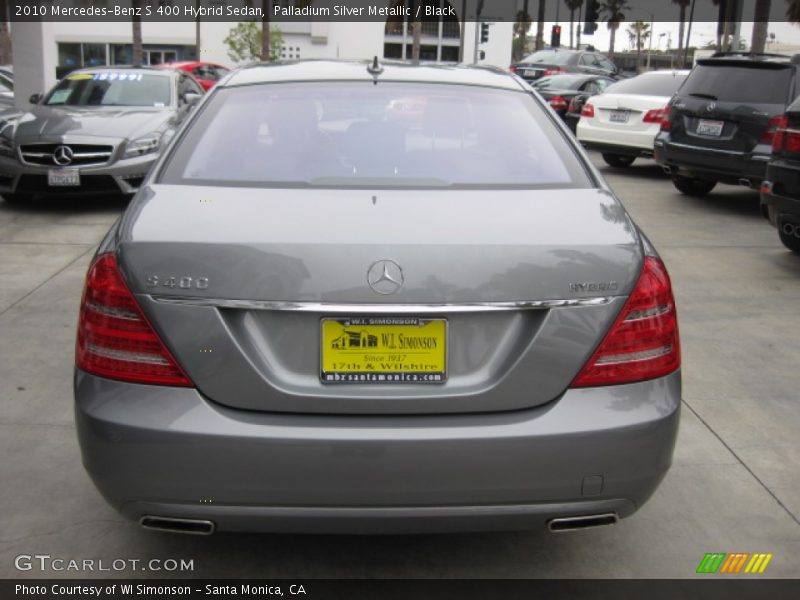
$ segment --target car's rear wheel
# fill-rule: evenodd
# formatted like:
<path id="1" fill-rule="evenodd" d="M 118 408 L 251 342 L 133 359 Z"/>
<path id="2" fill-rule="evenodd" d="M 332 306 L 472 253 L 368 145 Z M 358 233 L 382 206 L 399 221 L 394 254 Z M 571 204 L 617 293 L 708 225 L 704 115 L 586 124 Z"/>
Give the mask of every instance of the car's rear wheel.
<path id="1" fill-rule="evenodd" d="M 615 154 L 603 153 L 602 156 L 605 162 L 610 166 L 617 168 L 626 168 L 630 166 L 634 161 L 636 157 Z"/>
<path id="2" fill-rule="evenodd" d="M 672 180 L 675 187 L 684 194 L 691 196 L 703 196 L 709 193 L 716 185 L 716 181 L 710 180 L 693 178 L 679 175 L 673 175 Z"/>
<path id="3" fill-rule="evenodd" d="M 791 227 L 792 231 L 785 231 L 784 229 L 787 224 L 781 223 L 778 228 L 779 237 L 784 246 L 788 249 L 797 254 L 800 254 L 800 238 L 797 237 L 797 231 L 800 231 L 800 226 L 793 223 Z"/>
<path id="4" fill-rule="evenodd" d="M 32 194 L 18 193 L 10 193 L 8 194 L 3 194 L 2 197 L 5 203 L 11 205 L 17 205 L 29 203 L 32 200 L 33 196 Z"/>

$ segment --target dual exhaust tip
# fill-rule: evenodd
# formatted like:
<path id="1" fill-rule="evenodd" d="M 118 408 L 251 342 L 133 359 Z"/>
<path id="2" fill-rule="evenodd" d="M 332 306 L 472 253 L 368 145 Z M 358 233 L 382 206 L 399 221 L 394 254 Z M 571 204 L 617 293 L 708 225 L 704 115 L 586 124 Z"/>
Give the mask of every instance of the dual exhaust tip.
<path id="1" fill-rule="evenodd" d="M 146 515 L 139 520 L 140 525 L 146 530 L 197 535 L 212 535 L 216 528 L 214 521 L 206 520 Z M 616 513 L 602 513 L 558 518 L 551 519 L 547 524 L 549 531 L 556 533 L 606 526 L 615 525 L 619 520 Z"/>

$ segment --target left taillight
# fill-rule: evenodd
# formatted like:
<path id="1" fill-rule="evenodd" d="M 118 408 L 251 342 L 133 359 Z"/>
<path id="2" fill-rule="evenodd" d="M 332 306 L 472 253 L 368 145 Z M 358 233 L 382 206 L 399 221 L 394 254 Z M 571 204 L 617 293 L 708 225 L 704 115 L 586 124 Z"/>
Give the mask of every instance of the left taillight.
<path id="1" fill-rule="evenodd" d="M 647 256 L 636 285 L 616 320 L 597 349 L 572 383 L 572 387 L 588 387 L 625 384 L 661 377 L 673 372 L 680 367 L 680 350 L 677 317 L 669 276 L 661 260 L 652 256 Z"/>
<path id="2" fill-rule="evenodd" d="M 109 253 L 99 255 L 89 269 L 81 303 L 76 348 L 76 365 L 79 369 L 98 376 L 137 383 L 191 387 L 192 383 L 188 378 L 145 317 L 123 278 L 114 255 Z"/>
<path id="3" fill-rule="evenodd" d="M 590 118 L 594 118 L 595 114 L 594 107 L 591 103 L 586 103 L 583 107 L 581 111 L 581 117 Z"/>

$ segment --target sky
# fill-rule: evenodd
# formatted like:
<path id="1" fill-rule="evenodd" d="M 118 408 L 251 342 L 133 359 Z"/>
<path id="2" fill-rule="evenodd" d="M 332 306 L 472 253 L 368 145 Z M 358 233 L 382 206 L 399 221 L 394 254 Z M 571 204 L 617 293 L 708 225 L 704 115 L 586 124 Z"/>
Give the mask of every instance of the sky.
<path id="1" fill-rule="evenodd" d="M 679 22 L 671 22 L 655 21 L 653 27 L 652 49 L 666 50 L 671 35 L 671 48 L 676 49 L 678 45 Z M 800 26 L 784 22 L 769 23 L 768 33 L 775 33 L 775 43 L 800 45 Z M 716 39 L 716 23 L 708 22 L 694 22 L 692 26 L 690 45 L 700 47 Z M 600 22 L 597 30 L 591 37 L 581 33 L 581 44 L 591 44 L 601 51 L 607 51 L 609 47 L 610 35 L 605 22 Z M 615 51 L 623 51 L 629 48 L 628 36 L 626 30 L 629 23 L 622 23 L 616 35 Z M 569 45 L 569 23 L 568 15 L 566 20 L 561 20 L 562 30 L 561 41 L 564 46 Z M 741 32 L 749 47 L 753 26 L 753 22 L 743 22 Z M 545 42 L 549 43 L 551 26 L 555 24 L 551 22 L 545 24 Z M 535 21 L 530 29 L 530 35 L 535 35 L 536 29 Z M 643 20 L 647 19 L 647 15 L 642 15 Z M 769 43 L 765 51 L 769 52 Z"/>

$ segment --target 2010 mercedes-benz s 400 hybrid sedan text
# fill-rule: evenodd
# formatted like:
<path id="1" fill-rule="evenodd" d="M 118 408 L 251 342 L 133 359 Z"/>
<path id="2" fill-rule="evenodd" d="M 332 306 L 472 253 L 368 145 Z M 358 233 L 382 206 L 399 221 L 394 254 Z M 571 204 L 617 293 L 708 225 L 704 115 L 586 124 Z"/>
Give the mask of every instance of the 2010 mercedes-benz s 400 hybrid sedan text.
<path id="1" fill-rule="evenodd" d="M 78 70 L 67 75 L 44 97 L 33 95 L 34 106 L 30 112 L 3 121 L 0 127 L 0 193 L 6 201 L 25 201 L 36 195 L 58 196 L 120 193 L 131 194 L 137 190 L 162 148 L 204 92 L 191 76 L 180 71 L 116 66 Z"/>
<path id="2" fill-rule="evenodd" d="M 568 529 L 608 524 L 633 513 L 653 493 L 670 465 L 678 425 L 680 400 L 679 343 L 674 301 L 666 268 L 559 119 L 519 77 L 497 71 L 462 67 L 383 65 L 372 63 L 311 62 L 243 68 L 212 90 L 161 158 L 117 225 L 108 233 L 89 270 L 80 311 L 75 386 L 77 426 L 85 465 L 106 500 L 148 528 L 201 532 L 241 530 L 360 533 L 535 528 Z"/>

